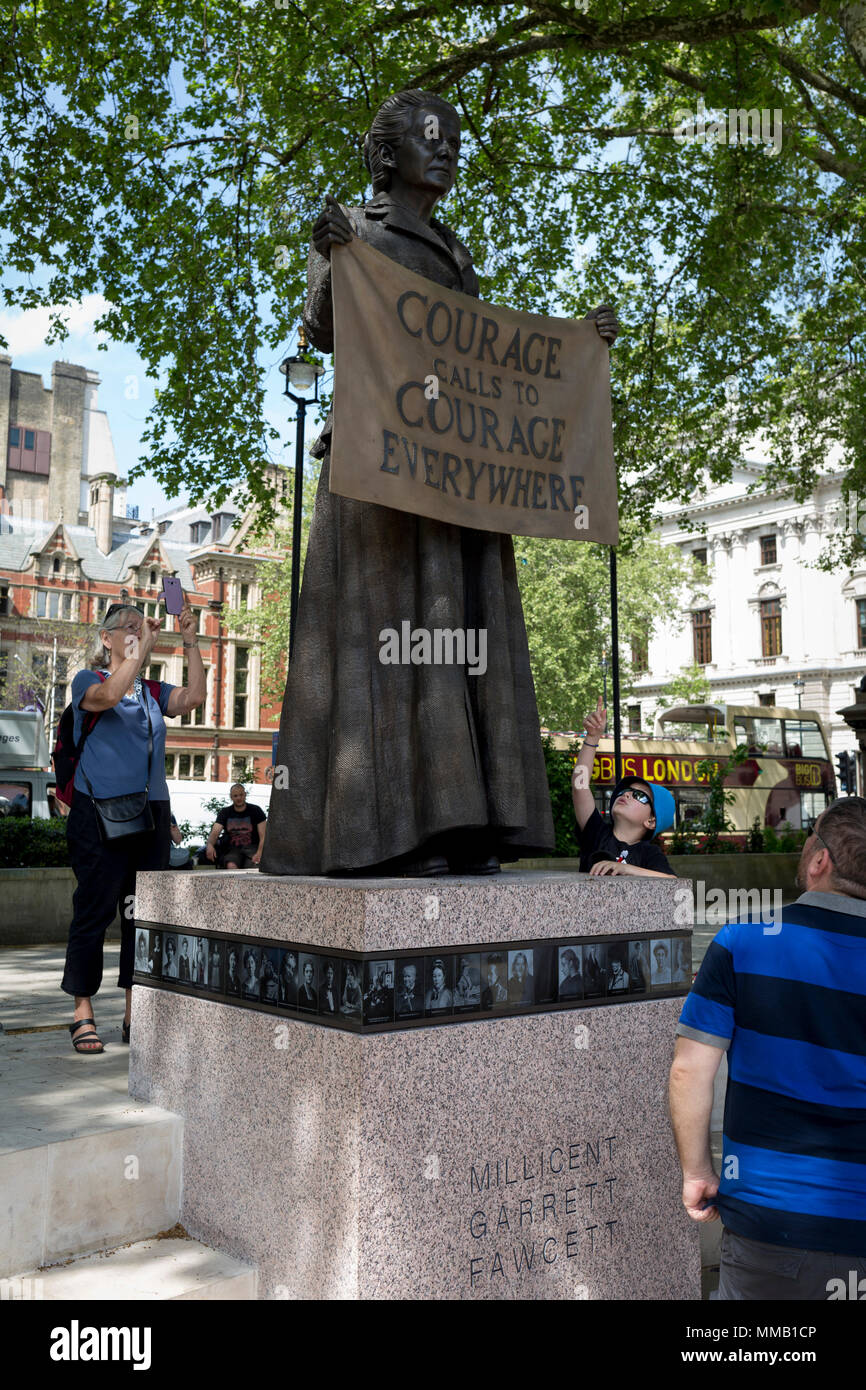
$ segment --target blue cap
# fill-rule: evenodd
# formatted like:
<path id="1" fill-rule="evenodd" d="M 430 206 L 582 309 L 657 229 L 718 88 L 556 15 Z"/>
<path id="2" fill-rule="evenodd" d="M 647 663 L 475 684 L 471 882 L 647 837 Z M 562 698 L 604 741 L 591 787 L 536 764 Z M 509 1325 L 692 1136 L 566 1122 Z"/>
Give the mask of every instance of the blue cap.
<path id="1" fill-rule="evenodd" d="M 652 810 L 656 820 L 656 828 L 648 832 L 645 838 L 652 838 L 671 829 L 675 822 L 675 801 L 671 792 L 662 785 L 637 776 L 623 777 L 615 786 L 611 796 L 610 808 L 612 813 L 615 800 L 624 791 L 636 783 L 647 788 L 651 796 Z"/>

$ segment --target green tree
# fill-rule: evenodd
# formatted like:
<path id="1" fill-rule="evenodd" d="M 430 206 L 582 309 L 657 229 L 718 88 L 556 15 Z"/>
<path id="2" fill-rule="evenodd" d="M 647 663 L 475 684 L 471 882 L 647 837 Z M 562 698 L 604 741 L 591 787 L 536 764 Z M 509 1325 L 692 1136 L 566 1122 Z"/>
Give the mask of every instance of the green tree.
<path id="1" fill-rule="evenodd" d="M 580 729 L 587 710 L 594 705 L 602 689 L 601 650 L 611 651 L 608 547 L 583 543 L 515 537 L 515 552 L 541 723 L 555 729 Z M 625 533 L 625 546 L 618 562 L 618 594 L 622 699 L 633 689 L 634 676 L 630 643 L 631 634 L 645 635 L 662 619 L 672 620 L 676 612 L 679 593 L 689 570 L 676 548 L 664 546 L 655 538 Z"/>
<path id="2" fill-rule="evenodd" d="M 606 297 L 618 303 L 624 331 L 612 355 L 616 443 L 624 510 L 647 521 L 660 500 L 689 501 L 697 478 L 724 481 L 758 427 L 766 431 L 772 462 L 765 482 L 808 496 L 832 444 L 838 444 L 849 491 L 866 493 L 866 370 L 863 268 L 866 245 L 866 21 L 862 0 L 734 0 L 721 7 L 716 0 L 528 0 L 518 4 L 305 0 L 16 0 L 0 14 L 2 274 L 6 304 L 58 306 L 99 289 L 109 302 L 98 326 L 115 341 L 134 344 L 160 388 L 131 479 L 147 470 L 168 490 L 221 500 L 239 482 L 267 502 L 266 463 L 280 436 L 262 412 L 264 372 L 292 338 L 303 299 L 308 232 L 327 190 L 356 203 L 369 191 L 360 149 L 372 112 L 383 97 L 409 84 L 439 91 L 458 107 L 464 132 L 459 183 L 440 213 L 478 255 L 482 297 L 518 308 L 577 315 Z M 699 101 L 713 126 L 710 138 L 696 132 Z M 838 533 L 833 554 L 853 553 L 854 539 Z M 62 311 L 53 309 L 52 342 L 62 337 Z"/>

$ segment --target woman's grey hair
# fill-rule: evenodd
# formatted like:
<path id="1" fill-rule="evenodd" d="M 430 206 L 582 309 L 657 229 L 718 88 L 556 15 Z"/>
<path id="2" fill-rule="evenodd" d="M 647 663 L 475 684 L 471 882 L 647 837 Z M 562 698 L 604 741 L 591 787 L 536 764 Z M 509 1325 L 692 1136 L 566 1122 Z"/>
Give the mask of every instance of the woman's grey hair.
<path id="1" fill-rule="evenodd" d="M 144 617 L 143 611 L 133 604 L 129 604 L 115 610 L 108 619 L 96 624 L 93 633 L 93 642 L 88 654 L 88 665 L 93 668 L 107 666 L 110 660 L 110 650 L 104 646 L 100 633 L 105 630 L 111 630 L 125 625 L 128 620 L 128 615 L 131 611 L 138 616 Z"/>
<path id="2" fill-rule="evenodd" d="M 406 89 L 387 98 L 378 111 L 364 140 L 364 161 L 372 179 L 373 195 L 390 187 L 391 171 L 381 160 L 379 146 L 384 142 L 394 148 L 399 146 L 411 123 L 414 110 L 420 107 L 437 107 L 460 119 L 455 108 L 443 98 L 433 93 L 417 89 Z"/>

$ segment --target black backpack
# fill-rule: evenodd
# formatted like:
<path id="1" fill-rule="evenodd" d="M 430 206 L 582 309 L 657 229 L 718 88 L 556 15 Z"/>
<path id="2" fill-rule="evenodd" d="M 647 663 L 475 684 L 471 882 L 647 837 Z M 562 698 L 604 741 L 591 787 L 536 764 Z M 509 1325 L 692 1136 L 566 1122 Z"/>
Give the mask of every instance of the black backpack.
<path id="1" fill-rule="evenodd" d="M 76 747 L 74 740 L 74 707 L 70 704 L 64 710 L 58 725 L 57 736 L 51 759 L 53 764 L 56 781 L 55 798 L 67 807 L 71 807 L 74 793 L 74 779 L 85 741 L 100 718 L 101 711 L 82 711 L 84 717 L 81 736 Z M 144 678 L 143 682 L 158 703 L 161 682 Z M 97 670 L 97 675 L 102 683 L 107 677 Z"/>

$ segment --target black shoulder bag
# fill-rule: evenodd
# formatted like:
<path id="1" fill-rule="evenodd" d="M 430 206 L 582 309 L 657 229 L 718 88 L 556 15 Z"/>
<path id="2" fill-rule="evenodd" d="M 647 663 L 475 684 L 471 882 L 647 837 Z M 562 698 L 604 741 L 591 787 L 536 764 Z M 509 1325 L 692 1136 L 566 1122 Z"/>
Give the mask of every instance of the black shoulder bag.
<path id="1" fill-rule="evenodd" d="M 114 797 L 97 799 L 93 794 L 93 789 L 82 766 L 81 771 L 96 812 L 99 829 L 103 843 L 110 844 L 130 836 L 153 830 L 154 822 L 148 794 L 153 748 L 152 722 L 147 697 L 147 692 L 142 683 L 141 690 L 145 696 L 144 708 L 148 718 L 148 766 L 147 783 L 144 791 Z"/>

